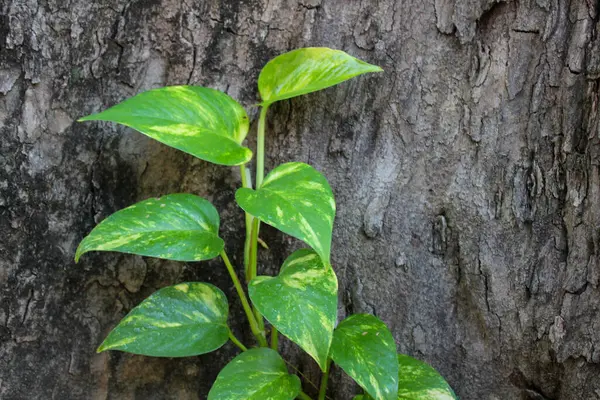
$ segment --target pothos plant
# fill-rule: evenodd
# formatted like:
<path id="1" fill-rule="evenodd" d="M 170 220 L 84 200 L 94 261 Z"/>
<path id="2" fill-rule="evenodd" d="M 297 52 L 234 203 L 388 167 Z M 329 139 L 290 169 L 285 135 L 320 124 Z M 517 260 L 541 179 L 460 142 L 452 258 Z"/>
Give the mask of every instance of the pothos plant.
<path id="1" fill-rule="evenodd" d="M 246 233 L 244 260 L 248 297 L 225 250 L 225 244 L 219 235 L 219 213 L 209 201 L 192 194 L 172 194 L 143 201 L 115 213 L 96 226 L 77 248 L 75 261 L 88 251 L 113 251 L 194 263 L 220 257 L 230 275 L 256 341 L 251 347 L 235 337 L 228 324 L 228 300 L 220 289 L 209 283 L 187 282 L 160 289 L 132 310 L 110 333 L 97 351 L 116 350 L 156 357 L 196 356 L 216 350 L 230 340 L 242 351 L 218 375 L 208 395 L 208 400 L 270 399 L 274 400 L 311 399 L 302 391 L 300 378 L 289 372 L 278 350 L 278 334 L 282 334 L 309 354 L 323 371 L 318 399 L 325 400 L 329 372 L 334 362 L 365 390 L 354 399 L 456 399 L 451 387 L 432 367 L 406 355 L 397 354 L 394 338 L 384 323 L 374 315 L 362 314 L 352 315 L 337 324 L 338 282 L 330 261 L 332 231 L 336 208 L 333 193 L 325 177 L 311 166 L 300 162 L 289 162 L 274 168 L 265 178 L 265 123 L 269 106 L 273 103 L 323 89 L 365 73 L 383 71 L 380 67 L 366 63 L 341 51 L 324 48 L 302 48 L 280 55 L 266 64 L 259 76 L 258 85 L 261 99 L 257 133 L 256 172 L 253 180 L 247 166 L 254 154 L 244 143 L 249 127 L 249 118 L 241 105 L 224 93 L 210 88 L 195 86 L 171 86 L 141 93 L 97 114 L 84 117 L 80 121 L 112 121 L 132 128 L 156 140 L 206 161 L 225 166 L 239 166 L 242 186 L 235 194 L 236 203 L 245 211 Z M 257 257 L 260 223 L 266 223 L 302 241 L 310 247 L 296 251 L 285 260 L 277 276 L 258 275 Z M 265 319 L 271 326 L 266 330 Z"/>

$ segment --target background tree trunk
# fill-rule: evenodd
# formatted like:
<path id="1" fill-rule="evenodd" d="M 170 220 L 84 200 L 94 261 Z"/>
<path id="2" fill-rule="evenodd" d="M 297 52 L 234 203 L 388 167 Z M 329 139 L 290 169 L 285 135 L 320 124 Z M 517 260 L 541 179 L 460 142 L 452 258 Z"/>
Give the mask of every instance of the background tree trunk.
<path id="1" fill-rule="evenodd" d="M 237 264 L 241 264 L 242 215 L 233 198 L 239 179 L 236 169 L 212 166 L 111 123 L 75 123 L 76 118 L 102 109 L 143 90 L 164 85 L 192 83 L 222 89 L 249 107 L 257 102 L 256 80 L 261 67 L 273 56 L 301 46 L 330 46 L 382 66 L 387 72 L 359 78 L 334 88 L 278 104 L 270 109 L 267 139 L 267 169 L 289 160 L 308 162 L 327 175 L 335 192 L 339 210 L 334 231 L 333 263 L 340 279 L 340 319 L 352 312 L 373 312 L 391 326 L 400 350 L 437 366 L 463 399 L 600 399 L 600 153 L 598 101 L 600 71 L 599 4 L 597 0 L 243 0 L 3 0 L 0 13 L 0 399 L 204 399 L 219 369 L 237 352 L 230 343 L 217 353 L 186 359 L 154 359 L 115 352 L 95 354 L 95 347 L 126 312 L 159 287 L 186 280 L 209 280 L 225 290 L 232 302 L 234 330 L 249 339 L 234 291 L 220 261 L 186 264 L 115 254 L 88 254 L 78 266 L 72 261 L 76 246 L 95 224 L 119 208 L 148 197 L 189 190 L 207 198 L 220 209 L 224 235 Z M 267 227 L 262 231 L 272 250 L 261 252 L 261 271 L 274 273 L 287 254 L 300 244 Z M 284 341 L 285 353 L 316 384 L 320 378 L 312 361 Z M 357 389 L 336 369 L 328 396 L 347 400 Z"/>

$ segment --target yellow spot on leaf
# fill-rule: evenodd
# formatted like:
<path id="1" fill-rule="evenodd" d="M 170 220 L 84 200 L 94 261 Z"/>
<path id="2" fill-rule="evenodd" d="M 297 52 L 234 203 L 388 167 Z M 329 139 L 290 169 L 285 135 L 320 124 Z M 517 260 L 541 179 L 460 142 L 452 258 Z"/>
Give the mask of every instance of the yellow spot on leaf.
<path id="1" fill-rule="evenodd" d="M 185 284 L 177 284 L 179 285 L 175 285 L 174 288 L 175 289 L 179 291 L 184 293 L 188 293 L 189 289 L 189 285 Z"/>

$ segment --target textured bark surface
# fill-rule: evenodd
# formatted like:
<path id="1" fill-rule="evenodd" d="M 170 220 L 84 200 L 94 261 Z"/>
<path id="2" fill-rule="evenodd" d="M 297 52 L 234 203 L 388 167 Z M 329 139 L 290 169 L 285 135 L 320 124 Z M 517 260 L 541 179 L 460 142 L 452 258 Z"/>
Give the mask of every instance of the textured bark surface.
<path id="1" fill-rule="evenodd" d="M 222 89 L 249 107 L 257 101 L 256 80 L 260 68 L 273 56 L 296 47 L 322 45 L 341 49 L 383 67 L 386 73 L 363 77 L 325 91 L 278 104 L 269 111 L 267 169 L 289 160 L 306 161 L 326 174 L 335 192 L 339 210 L 334 232 L 333 263 L 340 279 L 340 318 L 351 312 L 372 312 L 388 323 L 401 350 L 437 366 L 463 399 L 600 399 L 600 135 L 598 101 L 600 72 L 599 3 L 595 0 L 381 0 L 377 1 L 331 0 L 4 0 L 0 5 L 0 393 L 1 399 L 204 399 L 218 371 L 237 351 L 230 343 L 217 353 L 189 359 L 152 359 L 115 352 L 95 354 L 96 345 L 127 311 L 159 287 L 186 280 L 211 281 L 225 290 L 232 302 L 235 332 L 250 339 L 232 288 L 221 263 L 184 264 L 116 254 L 89 254 L 78 266 L 72 261 L 76 245 L 95 224 L 114 211 L 143 198 L 181 191 L 195 192 L 213 201 L 221 212 L 222 232 L 239 266 L 242 216 L 232 197 L 240 179 L 235 169 L 213 166 L 159 144 L 135 132 L 110 124 L 74 123 L 78 117 L 98 111 L 140 91 L 162 85 L 190 83 Z M 261 253 L 261 269 L 272 273 L 298 243 L 267 227 L 263 232 L 272 249 Z M 286 342 L 285 352 L 315 384 L 320 379 L 313 362 Z M 328 396 L 347 400 L 357 389 L 336 369 Z"/>

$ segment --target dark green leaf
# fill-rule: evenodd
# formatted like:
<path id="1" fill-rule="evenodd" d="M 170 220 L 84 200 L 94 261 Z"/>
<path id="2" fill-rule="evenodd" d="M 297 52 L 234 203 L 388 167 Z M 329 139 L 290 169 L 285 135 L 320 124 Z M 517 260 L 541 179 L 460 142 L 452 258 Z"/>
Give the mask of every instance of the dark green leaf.
<path id="1" fill-rule="evenodd" d="M 278 276 L 274 277 L 261 276 L 257 277 L 250 282 L 249 289 L 250 298 L 261 314 L 284 335 L 297 344 L 317 361 L 321 368 L 325 370 L 335 324 L 337 320 L 337 298 L 338 286 L 335 274 L 331 267 L 324 264 L 320 256 L 310 249 L 302 249 L 295 252 L 286 259 Z"/>
<path id="2" fill-rule="evenodd" d="M 340 323 L 335 331 L 331 348 L 331 358 L 371 396 L 377 400 L 392 400 L 396 399 L 398 388 L 398 365 L 395 342 L 391 333 L 385 324 L 376 317 L 366 314 L 357 314 L 349 317 Z"/>
<path id="3" fill-rule="evenodd" d="M 351 56 L 342 51 L 325 48 L 301 48 L 281 55 L 269 61 L 261 71 L 258 82 L 259 90 L 264 105 L 316 91 L 335 85 L 359 75 L 370 72 L 381 72 L 382 68 L 367 63 Z"/>
<path id="4" fill-rule="evenodd" d="M 215 350 L 228 341 L 228 302 L 223 292 L 211 284 L 191 282 L 164 288 L 157 291 L 132 310 L 111 332 L 99 348 L 98 352 L 109 350 L 119 350 L 131 353 L 161 357 L 179 357 L 199 355 Z"/>
<path id="5" fill-rule="evenodd" d="M 276 351 L 266 348 L 254 348 L 239 355 L 222 369 L 208 395 L 208 400 L 290 400 L 295 398 L 300 390 L 300 381 L 297 376 L 288 374 L 285 362 Z"/>
<path id="6" fill-rule="evenodd" d="M 266 223 L 286 233 L 303 241 L 313 248 L 325 261 L 329 263 L 332 232 L 335 213 L 335 201 L 330 187 L 325 177 L 312 167 L 303 163 L 293 162 L 280 165 L 268 174 L 261 187 L 256 190 L 241 187 L 236 193 L 236 200 L 242 209 Z"/>
<path id="7" fill-rule="evenodd" d="M 223 165 L 238 165 L 248 162 L 252 156 L 252 152 L 241 145 L 248 132 L 249 124 L 246 112 L 234 99 L 217 90 L 196 86 L 171 86 L 144 92 L 126 100 L 100 113 L 81 118 L 79 121 L 99 120 L 116 122 L 130 127 L 158 141 L 207 161 Z"/>
<path id="8" fill-rule="evenodd" d="M 149 199 L 119 211 L 106 218 L 81 242 L 76 252 L 75 260 L 78 261 L 82 254 L 91 251 L 115 251 L 181 261 L 198 261 L 215 258 L 224 247 L 223 240 L 218 236 L 219 228 L 219 215 L 210 202 L 197 196 L 189 194 L 172 194 L 156 199 Z"/>
<path id="9" fill-rule="evenodd" d="M 454 400 L 458 399 L 451 388 L 441 375 L 431 366 L 423 362 L 406 355 L 398 354 L 399 371 L 398 400 Z"/>

